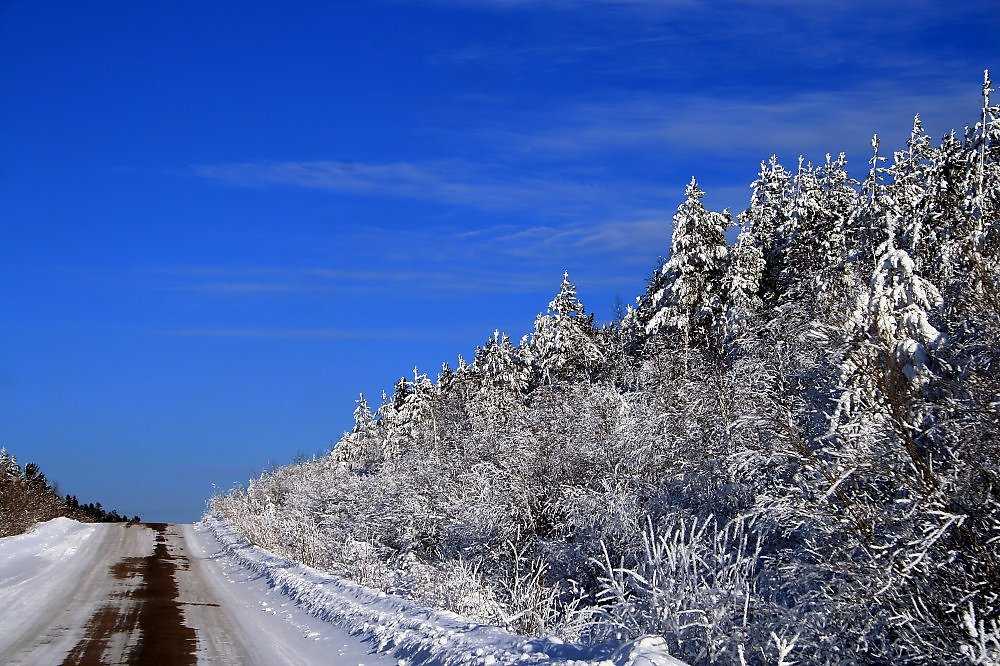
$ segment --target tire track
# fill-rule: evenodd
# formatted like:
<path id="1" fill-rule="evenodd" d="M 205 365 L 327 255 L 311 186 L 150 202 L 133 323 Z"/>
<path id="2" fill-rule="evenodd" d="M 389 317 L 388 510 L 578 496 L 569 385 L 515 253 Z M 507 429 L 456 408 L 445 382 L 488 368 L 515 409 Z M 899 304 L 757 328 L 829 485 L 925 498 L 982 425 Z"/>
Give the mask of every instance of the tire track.
<path id="1" fill-rule="evenodd" d="M 143 526 L 156 532 L 153 554 L 143 557 L 127 557 L 110 566 L 109 570 L 115 581 L 115 588 L 108 603 L 97 609 L 86 624 L 86 633 L 62 662 L 63 666 L 101 666 L 107 664 L 155 664 L 165 666 L 192 666 L 196 664 L 197 640 L 195 630 L 185 625 L 175 575 L 178 569 L 187 569 L 189 564 L 185 555 L 175 556 L 167 546 L 168 524 L 150 523 Z"/>

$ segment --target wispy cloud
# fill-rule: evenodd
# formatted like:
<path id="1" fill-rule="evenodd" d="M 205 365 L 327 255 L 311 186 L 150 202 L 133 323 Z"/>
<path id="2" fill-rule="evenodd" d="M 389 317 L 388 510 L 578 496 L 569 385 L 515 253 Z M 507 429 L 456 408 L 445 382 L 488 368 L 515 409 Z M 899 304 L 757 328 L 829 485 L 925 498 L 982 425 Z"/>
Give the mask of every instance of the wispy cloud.
<path id="1" fill-rule="evenodd" d="M 152 271 L 155 288 L 196 293 L 214 299 L 280 299 L 313 295 L 359 295 L 364 296 L 389 293 L 401 298 L 425 300 L 461 298 L 476 294 L 519 294 L 550 291 L 563 268 L 580 268 L 590 286 L 615 288 L 635 283 L 637 265 L 645 270 L 657 256 L 668 252 L 672 210 L 650 210 L 638 218 L 605 218 L 592 222 L 569 222 L 562 225 L 528 224 L 502 224 L 466 231 L 459 227 L 419 227 L 385 230 L 366 228 L 344 230 L 335 243 L 349 258 L 335 261 L 335 268 L 318 264 L 300 267 L 203 265 L 162 267 Z M 364 268 L 376 255 L 379 262 L 378 270 Z M 415 267 L 414 257 L 419 257 L 417 263 L 434 267 L 431 271 Z"/>
<path id="2" fill-rule="evenodd" d="M 347 268 L 268 275 L 215 276 L 191 281 L 184 287 L 208 293 L 263 296 L 314 291 L 372 291 L 394 282 L 419 294 L 525 292 L 540 288 L 537 280 L 516 276 L 537 274 L 533 267 L 557 262 L 565 265 L 612 256 L 616 265 L 645 265 L 669 250 L 670 222 L 688 176 L 709 173 L 716 181 L 703 184 L 711 207 L 729 206 L 736 214 L 745 206 L 754 164 L 773 153 L 791 161 L 800 154 L 817 161 L 827 152 L 846 151 L 853 164 L 864 165 L 872 132 L 887 135 L 886 147 L 904 140 L 914 113 L 920 111 L 930 132 L 940 134 L 975 114 L 977 86 L 941 85 L 931 94 L 906 89 L 897 84 L 871 83 L 837 91 L 808 91 L 782 97 L 741 98 L 737 97 L 647 95 L 637 98 L 570 104 L 558 113 L 521 128 L 502 123 L 462 130 L 464 139 L 484 158 L 482 164 L 460 159 L 417 162 L 278 161 L 238 162 L 191 167 L 197 176 L 232 186 L 309 188 L 339 193 L 427 201 L 504 216 L 505 222 L 495 224 L 496 215 L 471 227 L 460 224 L 391 224 L 391 229 L 359 224 L 332 231 L 337 243 L 356 252 Z M 397 270 L 359 271 L 352 269 L 364 257 L 382 266 L 386 261 Z M 740 164 L 733 183 L 717 172 L 719 160 Z M 639 163 L 652 168 L 614 171 L 614 166 Z M 497 282 L 492 271 L 501 264 L 508 278 Z M 684 165 L 670 163 L 671 154 L 684 155 Z M 674 169 L 666 184 L 658 169 Z M 433 264 L 434 271 L 413 269 Z"/>
<path id="3" fill-rule="evenodd" d="M 489 66 L 530 65 L 547 69 L 574 65 L 591 54 L 611 55 L 588 62 L 588 69 L 607 73 L 615 69 L 645 76 L 653 73 L 675 80 L 694 73 L 699 88 L 714 85 L 716 79 L 737 80 L 726 74 L 743 71 L 751 76 L 764 63 L 794 62 L 796 68 L 825 68 L 850 65 L 858 77 L 890 73 L 892 77 L 906 76 L 915 70 L 900 69 L 892 51 L 910 52 L 914 49 L 891 47 L 922 39 L 929 24 L 944 29 L 995 23 L 998 14 L 985 2 L 940 3 L 933 0 L 911 0 L 904 12 L 891 5 L 877 6 L 863 0 L 842 0 L 836 3 L 803 2 L 799 0 L 749 0 L 701 2 L 694 0 L 422 0 L 423 4 L 511 14 L 530 11 L 552 19 L 544 31 L 519 35 L 519 40 L 471 44 L 440 55 L 436 62 L 475 62 Z M 953 71 L 943 59 L 944 54 L 939 46 L 921 62 L 922 70 Z M 595 24 L 605 28 L 610 24 L 617 30 L 594 30 Z M 760 79 L 749 79 L 747 86 L 760 85 Z M 714 68 L 719 76 L 703 76 Z"/>
<path id="4" fill-rule="evenodd" d="M 453 263 L 434 271 L 420 271 L 405 267 L 394 268 L 391 261 L 378 271 L 332 269 L 320 267 L 280 270 L 276 268 L 212 266 L 176 267 L 154 271 L 161 276 L 157 283 L 160 288 L 196 292 L 212 296 L 270 297 L 313 293 L 318 294 L 385 293 L 388 288 L 392 293 L 425 298 L 446 298 L 469 293 L 522 293 L 534 290 L 545 284 L 537 277 L 512 271 L 501 281 L 492 272 L 463 263 Z M 435 242 L 431 235 L 414 233 L 399 241 L 411 245 Z"/>
<path id="5" fill-rule="evenodd" d="M 639 211 L 667 203 L 662 187 L 652 185 L 655 173 L 643 178 L 616 173 L 598 156 L 634 154 L 648 162 L 654 153 L 682 152 L 694 169 L 700 158 L 717 157 L 730 160 L 747 154 L 761 160 L 773 153 L 819 159 L 825 153 L 847 151 L 852 161 L 862 162 L 868 155 L 852 152 L 866 147 L 873 133 L 905 138 L 915 113 L 920 113 L 928 130 L 939 135 L 975 119 L 979 103 L 977 82 L 938 82 L 931 92 L 918 91 L 895 82 L 873 81 L 850 88 L 740 97 L 735 95 L 652 95 L 565 104 L 522 125 L 498 120 L 456 130 L 452 142 L 471 144 L 484 161 L 480 164 L 461 159 L 418 162 L 292 161 L 260 161 L 194 165 L 189 168 L 199 177 L 239 187 L 297 187 L 360 195 L 413 199 L 492 212 L 518 211 L 569 219 L 581 217 L 635 217 Z M 587 163 L 604 165 L 592 174 L 586 174 Z"/>
<path id="6" fill-rule="evenodd" d="M 327 190 L 362 195 L 401 197 L 469 207 L 492 212 L 518 210 L 552 213 L 577 212 L 609 201 L 607 194 L 616 184 L 626 186 L 634 196 L 639 188 L 621 183 L 591 182 L 517 175 L 508 168 L 475 165 L 459 160 L 422 163 L 405 162 L 372 163 L 321 161 L 269 161 L 195 165 L 190 168 L 199 177 L 242 187 L 285 186 Z"/>
<path id="7" fill-rule="evenodd" d="M 325 339 L 348 340 L 383 339 L 388 340 L 423 338 L 431 337 L 432 333 L 409 330 L 373 330 L 327 329 L 323 328 L 309 329 L 232 328 L 231 328 L 200 328 L 196 329 L 175 329 L 164 331 L 166 335 L 177 337 L 216 338 L 281 339 L 301 340 L 306 339 Z"/>
<path id="8" fill-rule="evenodd" d="M 562 11 L 588 11 L 599 8 L 614 8 L 653 11 L 662 11 L 671 7 L 697 5 L 697 0 L 424 0 L 424 4 L 430 4 L 453 7 L 462 7 L 478 9 L 490 8 L 497 9 L 540 8 Z"/>
<path id="9" fill-rule="evenodd" d="M 936 87 L 933 94 L 903 89 L 897 84 L 877 82 L 851 89 L 743 99 L 726 96 L 646 96 L 640 99 L 579 104 L 567 110 L 561 122 L 531 132 L 493 128 L 485 131 L 482 138 L 506 145 L 520 145 L 524 151 L 569 155 L 615 151 L 680 149 L 729 156 L 752 153 L 765 157 L 773 152 L 813 155 L 838 151 L 865 144 L 874 132 L 906 136 L 914 113 L 921 113 L 928 128 L 944 133 L 977 113 L 976 86 L 954 83 Z"/>

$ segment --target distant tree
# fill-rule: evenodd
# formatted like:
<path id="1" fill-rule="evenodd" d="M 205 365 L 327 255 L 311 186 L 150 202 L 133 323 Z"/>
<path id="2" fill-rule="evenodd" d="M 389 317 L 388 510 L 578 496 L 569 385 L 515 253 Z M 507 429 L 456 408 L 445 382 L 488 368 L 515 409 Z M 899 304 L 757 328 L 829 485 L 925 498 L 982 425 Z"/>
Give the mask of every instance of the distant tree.
<path id="1" fill-rule="evenodd" d="M 764 259 L 766 269 L 762 277 L 761 294 L 765 301 L 771 303 L 780 298 L 788 287 L 787 280 L 788 244 L 794 230 L 791 214 L 791 201 L 794 194 L 792 174 L 779 163 L 773 154 L 767 163 L 761 162 L 758 178 L 751 184 L 751 195 L 749 207 L 739 216 L 742 227 L 749 230 Z"/>
<path id="2" fill-rule="evenodd" d="M 836 321 L 841 315 L 844 305 L 852 301 L 860 289 L 854 278 L 848 248 L 857 245 L 861 231 L 850 224 L 857 219 L 854 213 L 859 200 L 855 187 L 858 183 L 847 174 L 844 153 L 834 160 L 827 153 L 825 163 L 817 167 L 810 165 L 800 168 L 794 179 L 795 189 L 790 216 L 794 224 L 787 251 L 790 296 L 806 311 L 809 318 L 825 322 Z"/>
<path id="3" fill-rule="evenodd" d="M 61 496 L 57 488 L 49 482 L 37 464 L 28 463 L 22 471 L 17 463 L 16 458 L 4 449 L 0 449 L 0 536 L 7 536 L 27 531 L 36 523 L 46 521 L 59 516 L 64 516 L 85 521 L 101 521 L 116 520 L 116 512 L 107 513 L 79 503 L 76 497 L 71 495 Z"/>
<path id="4" fill-rule="evenodd" d="M 530 371 L 524 354 L 520 348 L 514 346 L 509 336 L 496 330 L 484 346 L 477 348 L 471 368 L 478 386 L 477 399 L 480 404 L 489 405 L 500 410 L 510 409 L 524 403 L 524 397 L 530 386 Z"/>
<path id="5" fill-rule="evenodd" d="M 21 470 L 15 457 L 8 452 L 6 448 L 0 448 L 0 477 L 5 476 L 11 478 L 21 477 Z"/>

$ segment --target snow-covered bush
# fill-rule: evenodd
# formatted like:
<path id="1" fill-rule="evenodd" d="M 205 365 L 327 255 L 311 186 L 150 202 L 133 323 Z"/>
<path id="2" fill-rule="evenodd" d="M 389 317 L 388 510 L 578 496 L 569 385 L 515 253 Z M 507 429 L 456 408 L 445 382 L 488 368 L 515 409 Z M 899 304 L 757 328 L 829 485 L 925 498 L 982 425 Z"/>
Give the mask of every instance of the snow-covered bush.
<path id="1" fill-rule="evenodd" d="M 698 663 L 735 663 L 751 643 L 750 611 L 758 607 L 755 581 L 760 560 L 760 536 L 752 532 L 747 519 L 737 519 L 720 527 L 712 515 L 704 519 L 678 517 L 660 528 L 650 522 L 642 532 L 641 549 L 615 562 L 606 550 L 602 553 L 600 587 L 596 595 L 601 614 L 595 631 L 616 638 L 634 638 L 648 633 L 665 636 L 671 654 Z"/>

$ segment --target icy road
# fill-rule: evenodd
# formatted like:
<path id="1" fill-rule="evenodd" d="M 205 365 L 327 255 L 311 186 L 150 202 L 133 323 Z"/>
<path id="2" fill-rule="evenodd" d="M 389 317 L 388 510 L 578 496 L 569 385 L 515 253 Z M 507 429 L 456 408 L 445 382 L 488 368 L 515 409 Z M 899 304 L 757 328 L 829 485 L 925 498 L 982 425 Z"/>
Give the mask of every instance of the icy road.
<path id="1" fill-rule="evenodd" d="M 259 664 L 269 666 L 283 664 L 397 664 L 396 658 L 370 653 L 369 646 L 340 628 L 306 614 L 256 574 L 226 558 L 211 531 L 189 525 L 93 525 L 58 519 L 39 525 L 32 533 L 0 539 L 0 664 L 77 665 L 102 664 Z"/>

